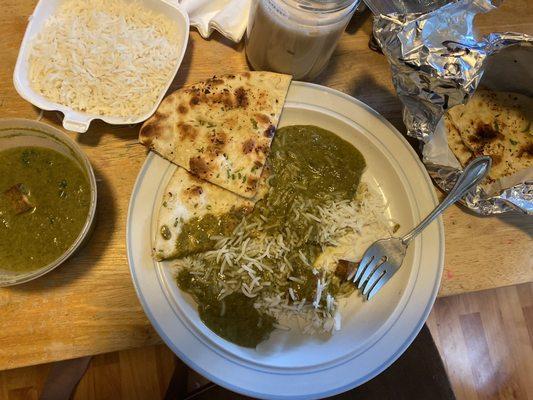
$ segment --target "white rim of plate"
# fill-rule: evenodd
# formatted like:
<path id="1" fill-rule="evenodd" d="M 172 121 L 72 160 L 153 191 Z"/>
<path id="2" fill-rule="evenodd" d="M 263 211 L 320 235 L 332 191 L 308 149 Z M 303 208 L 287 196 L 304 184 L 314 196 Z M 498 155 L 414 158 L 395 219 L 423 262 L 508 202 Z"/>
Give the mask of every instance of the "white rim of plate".
<path id="1" fill-rule="evenodd" d="M 143 280 L 140 274 L 143 273 L 135 263 L 135 252 L 151 251 L 151 240 L 145 248 L 134 251 L 131 242 L 133 229 L 132 225 L 136 198 L 148 170 L 158 156 L 150 152 L 137 178 L 129 205 L 126 240 L 128 259 L 133 282 L 140 301 L 149 319 L 159 334 L 170 348 L 191 367 L 215 383 L 239 393 L 262 398 L 277 399 L 320 398 L 340 393 L 360 385 L 379 374 L 396 360 L 407 348 L 419 332 L 428 316 L 437 294 L 443 269 L 444 249 L 444 232 L 441 218 L 423 234 L 429 247 L 433 247 L 436 258 L 432 287 L 420 288 L 415 286 L 419 279 L 422 254 L 419 250 L 415 255 L 416 276 L 411 285 L 409 294 L 401 298 L 398 308 L 402 308 L 400 312 L 395 311 L 377 332 L 384 330 L 379 337 L 372 336 L 374 342 L 360 350 L 337 359 L 318 369 L 299 368 L 291 370 L 279 368 L 277 372 L 260 364 L 251 363 L 217 346 L 193 327 L 192 328 L 176 312 L 175 305 L 171 305 L 165 282 L 161 278 L 160 268 L 156 268 L 149 274 L 158 282 Z M 356 99 L 333 89 L 314 84 L 293 81 L 286 104 L 299 103 L 336 112 L 320 103 L 320 95 L 329 96 L 329 100 L 335 100 L 348 105 L 381 123 L 387 132 L 382 134 L 391 135 L 400 141 L 410 158 L 418 168 L 414 173 L 418 173 L 433 204 L 425 205 L 432 207 L 436 204 L 437 200 L 430 178 L 415 152 L 399 132 L 385 119 L 373 109 Z M 368 356 L 369 351 L 379 352 L 376 345 L 393 338 L 392 351 L 382 358 L 379 364 L 371 367 L 365 374 L 348 378 L 349 382 L 339 382 L 337 386 L 319 389 L 303 394 L 285 394 L 268 392 L 232 383 L 232 379 L 245 373 L 249 383 L 253 386 L 253 382 L 268 379 L 269 387 L 276 386 L 276 380 L 281 381 L 286 377 L 290 377 L 291 381 L 298 380 L 301 384 L 319 381 L 317 374 L 327 374 L 338 368 L 345 369 L 359 357 Z M 170 325 L 162 319 L 168 319 L 169 315 L 173 315 L 174 324 L 179 324 L 180 339 L 190 341 L 185 343 L 169 336 L 171 330 L 175 329 L 177 325 Z M 290 92 L 298 90 L 312 95 L 296 100 L 290 98 Z M 412 301 L 414 289 L 422 290 L 425 302 Z M 349 120 L 379 141 L 369 130 L 341 112 L 339 116 Z M 151 289 L 146 285 L 155 285 L 159 290 L 153 297 L 142 293 Z M 415 199 L 411 199 L 410 207 L 416 207 L 416 218 L 421 218 L 419 205 Z M 407 179 L 403 170 L 399 168 L 397 172 Z M 433 231 L 433 242 L 429 237 L 428 231 Z M 395 320 L 383 330 L 391 318 Z M 382 144 L 381 150 L 391 152 Z M 399 162 L 394 155 L 392 159 L 399 166 Z M 153 208 L 150 212 L 150 221 L 154 212 Z M 407 317 L 412 317 L 406 327 Z M 157 185 L 161 185 L 165 173 Z M 194 347 L 194 356 L 190 355 Z M 412 196 L 413 188 L 409 187 Z M 223 366 L 216 363 L 228 364 Z"/>

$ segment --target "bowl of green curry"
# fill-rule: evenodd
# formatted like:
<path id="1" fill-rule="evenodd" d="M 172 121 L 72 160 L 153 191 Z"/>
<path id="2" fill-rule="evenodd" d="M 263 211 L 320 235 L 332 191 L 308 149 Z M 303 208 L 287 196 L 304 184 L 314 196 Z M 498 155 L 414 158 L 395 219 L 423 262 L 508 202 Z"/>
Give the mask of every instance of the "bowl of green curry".
<path id="1" fill-rule="evenodd" d="M 97 193 L 95 176 L 89 160 L 76 143 L 62 131 L 40 122 L 22 119 L 0 119 L 0 286 L 9 286 L 29 281 L 45 274 L 58 266 L 73 254 L 84 242 L 91 230 L 95 214 Z"/>

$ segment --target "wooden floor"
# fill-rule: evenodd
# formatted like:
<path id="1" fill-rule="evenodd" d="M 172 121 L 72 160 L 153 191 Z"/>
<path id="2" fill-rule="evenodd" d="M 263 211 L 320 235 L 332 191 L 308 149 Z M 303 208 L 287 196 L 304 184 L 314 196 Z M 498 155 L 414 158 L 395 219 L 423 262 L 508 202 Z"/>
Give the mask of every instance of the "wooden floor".
<path id="1" fill-rule="evenodd" d="M 428 321 L 428 324 L 444 362 L 455 393 L 458 399 L 533 399 L 533 283 L 438 299 Z"/>
<path id="2" fill-rule="evenodd" d="M 458 399 L 533 399 L 533 283 L 439 299 L 436 303 L 428 322 L 431 331 L 442 356 L 456 395 Z M 93 357 L 73 396 L 74 400 L 162 399 L 166 390 L 176 362 L 173 355 L 165 345 L 159 345 L 146 348 L 123 351 Z M 47 377 L 58 365 L 48 364 L 0 372 L 0 400 L 38 399 Z M 190 373 L 188 385 L 191 390 L 205 382 L 202 377 Z"/>

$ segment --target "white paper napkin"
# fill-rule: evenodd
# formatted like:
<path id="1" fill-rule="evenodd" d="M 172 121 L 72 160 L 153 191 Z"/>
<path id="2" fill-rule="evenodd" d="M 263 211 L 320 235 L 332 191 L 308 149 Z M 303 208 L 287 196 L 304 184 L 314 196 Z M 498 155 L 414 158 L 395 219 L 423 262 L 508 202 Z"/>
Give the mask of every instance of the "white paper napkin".
<path id="1" fill-rule="evenodd" d="M 208 38 L 215 29 L 226 37 L 235 42 L 239 42 L 242 38 L 246 29 L 251 4 L 252 0 L 178 0 L 180 4 L 187 12 L 189 16 L 191 26 L 196 27 L 202 37 Z"/>

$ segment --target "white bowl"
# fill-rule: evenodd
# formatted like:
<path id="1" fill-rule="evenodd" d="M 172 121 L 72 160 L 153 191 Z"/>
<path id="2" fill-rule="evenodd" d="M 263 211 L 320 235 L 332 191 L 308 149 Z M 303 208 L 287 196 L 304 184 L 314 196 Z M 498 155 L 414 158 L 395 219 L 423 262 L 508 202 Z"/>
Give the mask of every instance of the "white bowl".
<path id="1" fill-rule="evenodd" d="M 21 97 L 36 106 L 44 110 L 56 110 L 64 113 L 63 127 L 68 130 L 82 133 L 87 131 L 92 120 L 100 119 L 110 124 L 118 125 L 139 123 L 147 119 L 154 113 L 176 75 L 183 58 L 187 46 L 189 30 L 189 19 L 187 13 L 177 4 L 172 4 L 164 0 L 141 0 L 142 4 L 153 11 L 164 14 L 177 24 L 180 36 L 179 53 L 173 72 L 166 85 L 161 91 L 157 101 L 149 112 L 142 115 L 133 115 L 125 117 L 90 114 L 78 111 L 64 105 L 50 101 L 32 89 L 28 77 L 28 59 L 31 49 L 31 42 L 41 31 L 46 21 L 66 0 L 40 0 L 31 16 L 20 48 L 13 76 L 13 80 L 15 88 Z"/>

